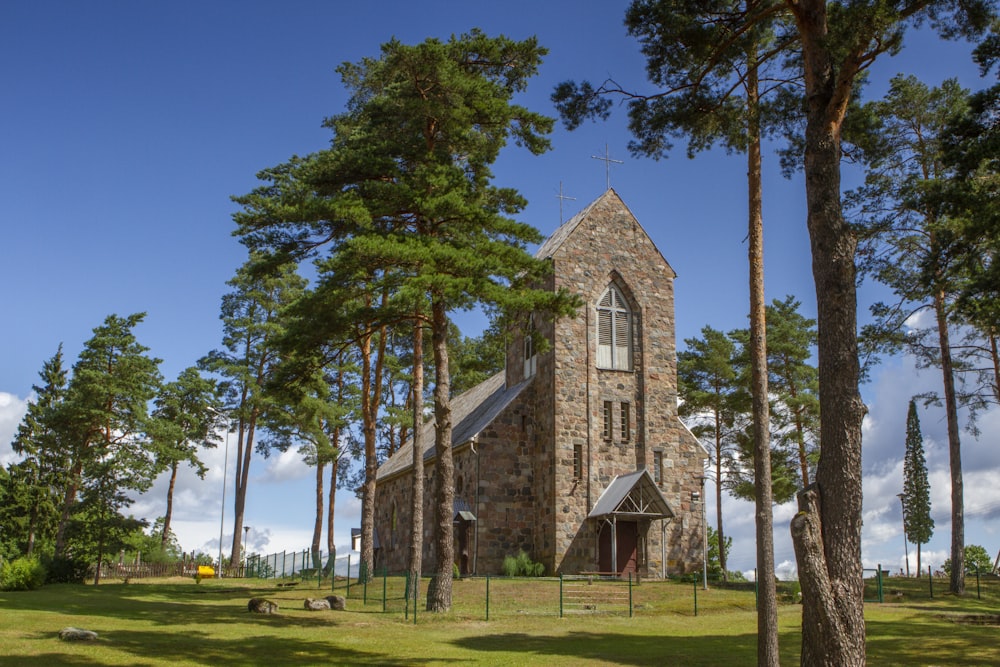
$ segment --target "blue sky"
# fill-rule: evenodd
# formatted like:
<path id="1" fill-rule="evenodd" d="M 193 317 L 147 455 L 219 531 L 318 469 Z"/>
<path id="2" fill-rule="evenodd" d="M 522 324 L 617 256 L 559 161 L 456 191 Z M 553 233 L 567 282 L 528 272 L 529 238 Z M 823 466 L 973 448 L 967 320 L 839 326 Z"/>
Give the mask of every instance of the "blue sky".
<path id="1" fill-rule="evenodd" d="M 340 63 L 378 54 L 379 45 L 393 36 L 410 43 L 478 28 L 519 38 L 535 35 L 551 51 L 520 103 L 554 116 L 549 94 L 563 79 L 614 79 L 647 91 L 641 55 L 621 24 L 627 2 L 505 1 L 342 3 L 296 0 L 280 3 L 250 2 L 37 1 L 0 3 L 0 73 L 3 95 L 0 135 L 0 275 L 5 326 L 0 327 L 0 461 L 10 461 L 10 441 L 42 364 L 62 342 L 70 365 L 86 339 L 108 314 L 148 313 L 136 335 L 160 359 L 167 380 L 220 344 L 219 303 L 227 282 L 246 255 L 232 235 L 233 196 L 254 188 L 256 171 L 325 147 L 330 137 L 321 120 L 342 111 L 347 97 L 334 70 Z M 551 152 L 536 158 L 511 145 L 495 168 L 497 184 L 518 188 L 530 203 L 521 218 L 549 234 L 560 224 L 559 190 L 576 199 L 563 202 L 567 219 L 605 190 L 605 164 L 592 158 L 605 150 L 624 163 L 611 167 L 611 181 L 677 272 L 676 307 L 678 345 L 708 324 L 722 331 L 747 325 L 745 164 L 743 157 L 716 150 L 688 161 L 681 144 L 673 157 L 659 162 L 628 156 L 624 114 L 618 109 L 607 123 L 588 123 L 573 133 L 557 127 Z M 913 393 L 940 384 L 933 371 L 916 372 L 908 359 L 893 359 L 879 368 L 863 391 L 871 412 L 865 426 L 865 560 L 898 569 L 903 563 L 899 501 L 906 402 Z M 252 550 L 301 549 L 310 543 L 312 514 L 310 472 L 291 454 L 253 461 L 246 520 Z M 815 312 L 801 178 L 782 179 L 772 150 L 765 155 L 765 260 L 767 300 L 794 293 L 808 315 Z M 1000 543 L 990 521 L 1000 508 L 1000 454 L 989 447 L 1000 432 L 1000 414 L 987 414 L 979 442 L 965 434 L 967 540 L 995 553 Z M 183 548 L 218 551 L 223 451 L 204 455 L 211 469 L 204 482 L 189 474 L 178 483 L 175 523 Z M 873 71 L 870 96 L 882 93 L 889 77 L 899 72 L 914 74 L 933 84 L 954 75 L 970 88 L 982 87 L 966 47 L 917 34 L 900 57 L 881 61 Z M 931 468 L 936 532 L 925 552 L 935 564 L 947 557 L 950 525 L 945 426 L 940 411 L 921 413 Z M 726 500 L 727 532 L 735 538 L 730 565 L 745 570 L 754 567 L 753 512 L 748 504 Z M 359 525 L 357 501 L 349 494 L 340 494 L 335 537 L 346 546 L 350 527 Z M 776 562 L 794 563 L 787 527 L 793 507 L 776 508 Z M 151 520 L 164 512 L 165 479 L 133 507 Z M 876 287 L 863 286 L 859 313 L 880 294 Z M 231 534 L 232 491 L 230 485 L 224 531 Z M 481 321 L 468 316 L 461 320 L 472 334 Z"/>

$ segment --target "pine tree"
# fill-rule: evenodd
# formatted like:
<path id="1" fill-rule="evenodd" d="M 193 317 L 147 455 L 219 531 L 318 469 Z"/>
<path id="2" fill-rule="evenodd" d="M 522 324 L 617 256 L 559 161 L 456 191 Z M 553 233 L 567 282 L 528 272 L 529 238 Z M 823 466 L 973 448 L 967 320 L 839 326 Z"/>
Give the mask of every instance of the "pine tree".
<path id="1" fill-rule="evenodd" d="M 220 376 L 229 431 L 236 430 L 236 456 L 233 543 L 230 557 L 232 566 L 238 565 L 242 544 L 244 515 L 250 477 L 249 470 L 259 428 L 263 430 L 263 419 L 271 405 L 265 388 L 278 363 L 277 343 L 284 330 L 283 311 L 300 296 L 305 286 L 305 280 L 296 274 L 294 265 L 286 264 L 277 267 L 269 274 L 257 274 L 254 269 L 260 257 L 252 255 L 228 283 L 235 290 L 223 296 L 220 317 L 223 322 L 223 350 L 215 350 L 198 363 L 202 368 Z"/>
<path id="2" fill-rule="evenodd" d="M 152 485 L 158 470 L 148 434 L 153 430 L 147 407 L 160 388 L 159 360 L 148 356 L 148 349 L 137 341 L 133 330 L 145 317 L 144 312 L 125 317 L 110 315 L 85 344 L 74 367 L 66 398 L 62 407 L 74 445 L 70 465 L 71 479 L 65 495 L 59 535 L 64 539 L 57 539 L 57 555 L 62 555 L 65 545 L 65 530 L 79 493 L 83 520 L 88 523 L 87 538 L 97 537 L 93 544 L 97 565 L 95 584 L 99 582 L 101 560 L 106 552 L 118 548 L 119 542 L 131 528 L 131 522 L 120 515 L 118 511 L 134 502 L 127 492 L 144 492 Z"/>
<path id="3" fill-rule="evenodd" d="M 940 209 L 932 192 L 950 175 L 943 161 L 941 135 L 950 119 L 966 111 L 968 95 L 953 78 L 934 89 L 911 76 L 893 77 L 887 98 L 869 105 L 880 121 L 881 150 L 869 151 L 870 165 L 865 185 L 853 194 L 860 200 L 860 216 L 870 232 L 862 248 L 862 267 L 891 289 L 897 302 L 872 306 L 875 322 L 862 330 L 880 348 L 895 351 L 901 348 L 914 355 L 921 367 L 937 366 L 940 370 L 948 433 L 952 502 L 952 559 L 960 563 L 964 553 L 964 507 L 960 428 L 958 410 L 963 399 L 959 391 L 958 369 L 962 364 L 954 344 L 954 303 L 965 278 L 956 269 L 964 260 L 966 249 L 958 240 L 953 220 Z M 914 328 L 912 314 L 924 310 L 934 313 L 934 327 Z M 949 588 L 956 594 L 964 592 L 964 567 L 952 571 Z"/>
<path id="4" fill-rule="evenodd" d="M 537 154 L 547 149 L 552 120 L 511 102 L 537 69 L 545 50 L 532 38 L 519 43 L 504 37 L 490 38 L 477 30 L 445 42 L 431 39 L 412 47 L 393 41 L 383 45 L 381 57 L 343 64 L 338 70 L 352 95 L 347 112 L 326 120 L 335 135 L 330 150 L 294 160 L 261 174 L 270 183 L 237 200 L 244 208 L 236 217 L 244 243 L 280 256 L 302 258 L 327 250 L 319 265 L 327 288 L 340 294 L 339 303 L 358 303 L 357 311 L 374 327 L 370 336 L 353 339 L 380 346 L 380 353 L 370 357 L 376 370 L 383 362 L 387 325 L 419 320 L 429 325 L 434 363 L 435 460 L 435 575 L 426 600 L 429 611 L 450 609 L 453 555 L 453 468 L 451 448 L 450 311 L 483 305 L 498 310 L 551 315 L 570 311 L 576 302 L 565 293 L 534 289 L 550 269 L 546 263 L 531 256 L 526 247 L 541 240 L 539 231 L 512 218 L 526 203 L 514 190 L 493 186 L 491 167 L 510 138 Z M 375 488 L 374 410 L 365 410 L 366 478 L 363 497 L 373 496 Z M 365 499 L 362 520 L 363 562 L 368 562 L 372 505 Z M 381 386 L 368 384 L 362 394 L 380 396 Z M 382 380 L 377 369 L 371 378 L 362 370 L 362 381 Z M 331 329 L 331 336 L 342 336 L 342 330 Z"/>
<path id="5" fill-rule="evenodd" d="M 198 455 L 200 447 L 216 447 L 222 439 L 215 433 L 219 420 L 219 401 L 215 382 L 201 376 L 197 368 L 189 367 L 181 372 L 175 381 L 165 384 L 154 402 L 154 428 L 153 433 L 158 465 L 170 472 L 167 494 L 166 509 L 162 522 L 161 549 L 165 551 L 170 541 L 174 489 L 180 464 L 186 462 L 202 480 L 207 470 Z"/>
<path id="6" fill-rule="evenodd" d="M 907 418 L 904 466 L 904 480 L 902 506 L 905 537 L 911 542 L 917 545 L 917 572 L 921 572 L 921 545 L 928 543 L 933 534 L 934 521 L 931 515 L 930 493 L 927 469 L 924 455 L 923 442 L 915 400 L 910 400 Z"/>
<path id="7" fill-rule="evenodd" d="M 677 365 L 679 394 L 683 400 L 678 409 L 679 416 L 700 420 L 691 426 L 691 430 L 699 439 L 704 438 L 710 442 L 710 465 L 714 466 L 717 514 L 717 533 L 725 543 L 722 503 L 722 490 L 727 483 L 725 477 L 729 469 L 733 467 L 732 453 L 737 435 L 746 421 L 746 412 L 749 407 L 745 392 L 740 385 L 735 363 L 736 347 L 734 341 L 722 332 L 707 326 L 702 328 L 701 338 L 685 339 L 686 350 L 679 352 Z M 726 578 L 726 554 L 724 550 L 719 554 L 721 575 Z"/>

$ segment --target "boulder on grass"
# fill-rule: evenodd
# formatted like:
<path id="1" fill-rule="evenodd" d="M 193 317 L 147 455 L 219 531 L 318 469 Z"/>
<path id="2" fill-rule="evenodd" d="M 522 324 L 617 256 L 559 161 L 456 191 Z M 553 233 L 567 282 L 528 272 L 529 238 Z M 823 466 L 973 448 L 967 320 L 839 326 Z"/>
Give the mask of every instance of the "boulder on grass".
<path id="1" fill-rule="evenodd" d="M 275 614 L 278 610 L 278 604 L 262 598 L 251 598 L 248 603 L 248 611 L 252 613 L 263 614 Z"/>
<path id="2" fill-rule="evenodd" d="M 344 611 L 346 608 L 346 600 L 344 597 L 336 595 L 330 595 L 325 598 L 329 605 L 330 609 L 338 611 Z"/>
<path id="3" fill-rule="evenodd" d="M 306 598 L 304 604 L 304 608 L 309 611 L 319 611 L 330 610 L 331 606 L 328 600 L 323 598 L 318 599 Z"/>
<path id="4" fill-rule="evenodd" d="M 85 630 L 72 627 L 67 627 L 60 630 L 59 635 L 60 639 L 68 641 L 92 641 L 98 639 L 98 634 L 93 631 Z"/>

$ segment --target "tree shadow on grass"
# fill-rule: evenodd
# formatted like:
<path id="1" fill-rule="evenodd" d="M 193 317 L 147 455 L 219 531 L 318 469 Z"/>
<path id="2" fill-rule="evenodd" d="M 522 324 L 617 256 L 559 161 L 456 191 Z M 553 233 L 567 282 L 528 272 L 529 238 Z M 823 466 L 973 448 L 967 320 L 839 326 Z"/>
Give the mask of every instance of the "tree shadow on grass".
<path id="1" fill-rule="evenodd" d="M 455 641 L 456 645 L 469 650 L 493 654 L 494 658 L 503 655 L 511 656 L 511 664 L 544 664 L 556 656 L 596 661 L 618 665 L 680 665 L 689 666 L 725 664 L 729 667 L 756 664 L 756 635 L 693 636 L 639 635 L 580 631 L 559 635 L 532 635 L 513 633 L 463 638 Z"/>
<path id="2" fill-rule="evenodd" d="M 29 594 L 0 594 L 0 608 L 11 611 L 58 611 L 64 614 L 150 622 L 160 626 L 178 626 L 205 625 L 222 622 L 268 622 L 272 625 L 313 627 L 336 625 L 340 612 L 314 612 L 309 615 L 281 613 L 291 610 L 302 611 L 305 597 L 322 597 L 322 591 L 282 592 L 275 596 L 273 590 L 244 588 L 189 590 L 161 587 L 152 594 L 150 589 L 137 586 L 107 587 L 67 586 L 52 592 L 47 587 Z M 251 597 L 264 597 L 279 604 L 279 614 L 265 618 L 248 612 L 247 603 Z"/>
<path id="3" fill-rule="evenodd" d="M 155 631 L 111 631 L 95 642 L 64 643 L 52 635 L 39 635 L 32 638 L 42 642 L 55 642 L 60 650 L 8 658 L 0 656 L 0 667 L 66 665 L 99 665 L 107 663 L 90 654 L 99 649 L 106 656 L 108 650 L 114 651 L 116 662 L 140 665 L 172 663 L 240 666 L 253 664 L 280 665 L 325 664 L 398 667 L 431 663 L 440 664 L 440 659 L 397 658 L 387 653 L 355 650 L 336 645 L 336 637 L 332 632 L 326 639 L 306 640 L 299 637 L 287 639 L 275 636 L 248 636 L 235 639 L 223 639 L 207 633 L 191 632 L 166 633 Z"/>
<path id="4" fill-rule="evenodd" d="M 957 622 L 948 624 L 944 630 L 938 622 L 928 626 L 928 632 L 922 636 L 913 626 L 920 620 L 911 618 L 897 621 L 866 620 L 866 639 L 868 663 L 874 665 L 932 665 L 937 664 L 978 666 L 1000 664 L 1000 644 L 996 643 L 997 627 L 970 625 Z"/>

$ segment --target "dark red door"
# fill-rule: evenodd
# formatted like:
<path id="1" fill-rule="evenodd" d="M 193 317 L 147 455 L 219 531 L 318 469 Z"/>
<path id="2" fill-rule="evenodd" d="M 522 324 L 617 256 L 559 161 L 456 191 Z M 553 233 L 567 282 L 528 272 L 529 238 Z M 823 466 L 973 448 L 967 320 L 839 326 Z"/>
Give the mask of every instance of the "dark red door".
<path id="1" fill-rule="evenodd" d="M 618 521 L 615 530 L 617 541 L 617 574 L 625 575 L 636 572 L 638 536 L 638 526 L 637 522 Z M 611 542 L 612 528 L 611 524 L 605 524 L 601 530 L 599 548 L 599 571 L 608 573 L 612 572 L 612 557 Z"/>

